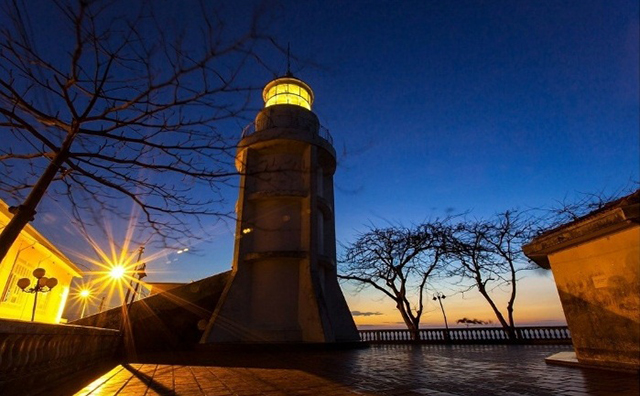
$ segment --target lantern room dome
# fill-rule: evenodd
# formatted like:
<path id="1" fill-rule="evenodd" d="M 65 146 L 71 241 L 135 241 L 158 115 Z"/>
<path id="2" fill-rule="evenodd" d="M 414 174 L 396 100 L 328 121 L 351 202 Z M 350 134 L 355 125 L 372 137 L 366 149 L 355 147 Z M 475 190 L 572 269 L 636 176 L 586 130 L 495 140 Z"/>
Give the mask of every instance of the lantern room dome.
<path id="1" fill-rule="evenodd" d="M 263 90 L 263 99 L 265 103 L 265 108 L 275 105 L 285 104 L 299 106 L 304 108 L 310 110 L 314 99 L 314 95 L 310 87 L 302 81 L 296 78 L 289 76 L 285 76 L 274 80 L 268 83 Z"/>

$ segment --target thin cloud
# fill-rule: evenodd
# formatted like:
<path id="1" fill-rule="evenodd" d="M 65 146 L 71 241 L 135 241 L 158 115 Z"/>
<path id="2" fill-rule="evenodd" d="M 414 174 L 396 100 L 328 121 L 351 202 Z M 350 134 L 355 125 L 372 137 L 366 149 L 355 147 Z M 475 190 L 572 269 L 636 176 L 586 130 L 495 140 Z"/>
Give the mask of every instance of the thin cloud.
<path id="1" fill-rule="evenodd" d="M 371 316 L 384 315 L 380 312 L 367 312 L 355 311 L 351 311 L 351 314 L 354 316 Z"/>

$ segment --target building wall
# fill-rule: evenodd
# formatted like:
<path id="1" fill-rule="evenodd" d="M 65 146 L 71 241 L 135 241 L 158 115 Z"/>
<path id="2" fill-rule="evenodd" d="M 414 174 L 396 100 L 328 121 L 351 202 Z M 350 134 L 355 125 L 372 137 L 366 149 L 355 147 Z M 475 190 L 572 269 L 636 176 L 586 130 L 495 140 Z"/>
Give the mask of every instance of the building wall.
<path id="1" fill-rule="evenodd" d="M 130 328 L 130 333 L 126 333 L 124 337 L 131 337 L 136 351 L 142 353 L 172 350 L 190 350 L 197 344 L 202 335 L 204 323 L 209 320 L 224 289 L 231 276 L 230 271 L 196 281 L 181 285 L 134 302 L 129 308 Z M 93 315 L 88 316 L 69 323 L 74 325 L 118 329 L 122 327 L 122 307 L 115 307 Z"/>
<path id="2" fill-rule="evenodd" d="M 640 226 L 634 226 L 549 255 L 549 259 L 570 330 L 578 359 L 583 362 L 595 364 L 616 364 L 622 366 L 640 367 L 640 244 Z"/>
<path id="3" fill-rule="evenodd" d="M 24 229 L 0 264 L 0 318 L 23 320 L 30 321 L 35 297 L 34 293 L 25 293 L 16 284 L 19 278 L 28 278 L 32 281 L 30 287 L 34 286 L 35 280 L 32 273 L 35 268 L 45 268 L 47 277 L 56 277 L 60 283 L 49 292 L 45 293 L 38 293 L 38 298 L 35 316 L 35 321 L 50 323 L 59 323 L 68 296 L 72 277 L 81 275 L 66 264 L 67 258 L 44 244 L 41 235 L 37 238 Z M 0 211 L 0 231 L 4 228 L 10 218 L 5 209 Z"/>

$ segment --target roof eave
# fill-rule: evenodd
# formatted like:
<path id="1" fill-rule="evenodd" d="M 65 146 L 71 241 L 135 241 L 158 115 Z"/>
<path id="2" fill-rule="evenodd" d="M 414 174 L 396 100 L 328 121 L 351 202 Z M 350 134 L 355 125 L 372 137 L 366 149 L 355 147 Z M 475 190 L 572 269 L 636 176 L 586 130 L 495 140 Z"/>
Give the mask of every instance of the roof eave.
<path id="1" fill-rule="evenodd" d="M 549 255 L 576 245 L 640 224 L 640 204 L 635 204 L 620 206 L 566 226 L 562 226 L 550 231 L 539 237 L 535 238 L 529 243 L 523 246 L 523 251 L 525 255 L 531 259 L 542 268 L 550 269 L 550 264 L 548 258 Z"/>

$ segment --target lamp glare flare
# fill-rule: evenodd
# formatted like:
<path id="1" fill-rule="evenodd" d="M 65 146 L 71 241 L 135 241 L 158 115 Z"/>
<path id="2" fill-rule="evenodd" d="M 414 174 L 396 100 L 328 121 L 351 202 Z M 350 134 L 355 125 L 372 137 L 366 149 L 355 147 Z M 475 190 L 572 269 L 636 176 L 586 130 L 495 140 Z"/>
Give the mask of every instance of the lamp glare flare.
<path id="1" fill-rule="evenodd" d="M 115 265 L 109 270 L 109 274 L 112 279 L 117 280 L 122 278 L 125 274 L 126 270 L 124 266 L 122 265 Z"/>
<path id="2" fill-rule="evenodd" d="M 79 302 L 93 299 L 97 296 L 101 296 L 102 301 L 106 301 L 106 305 L 110 303 L 114 295 L 119 295 L 121 301 L 125 301 L 125 293 L 134 291 L 135 285 L 142 283 L 141 279 L 146 276 L 146 263 L 167 255 L 167 250 L 161 250 L 146 257 L 144 264 L 140 259 L 145 246 L 139 246 L 135 249 L 131 249 L 134 240 L 133 236 L 138 216 L 137 212 L 133 211 L 130 216 L 129 225 L 126 230 L 122 245 L 116 243 L 111 227 L 107 222 L 105 230 L 107 234 L 108 248 L 104 249 L 99 242 L 85 234 L 86 241 L 91 245 L 97 257 L 84 254 L 79 252 L 74 253 L 77 257 L 95 266 L 97 270 L 90 271 L 86 274 L 92 278 L 90 287 L 81 286 L 76 293 Z M 91 293 L 85 299 L 81 294 L 83 289 L 88 289 Z M 183 248 L 182 252 L 187 252 L 189 248 Z"/>

